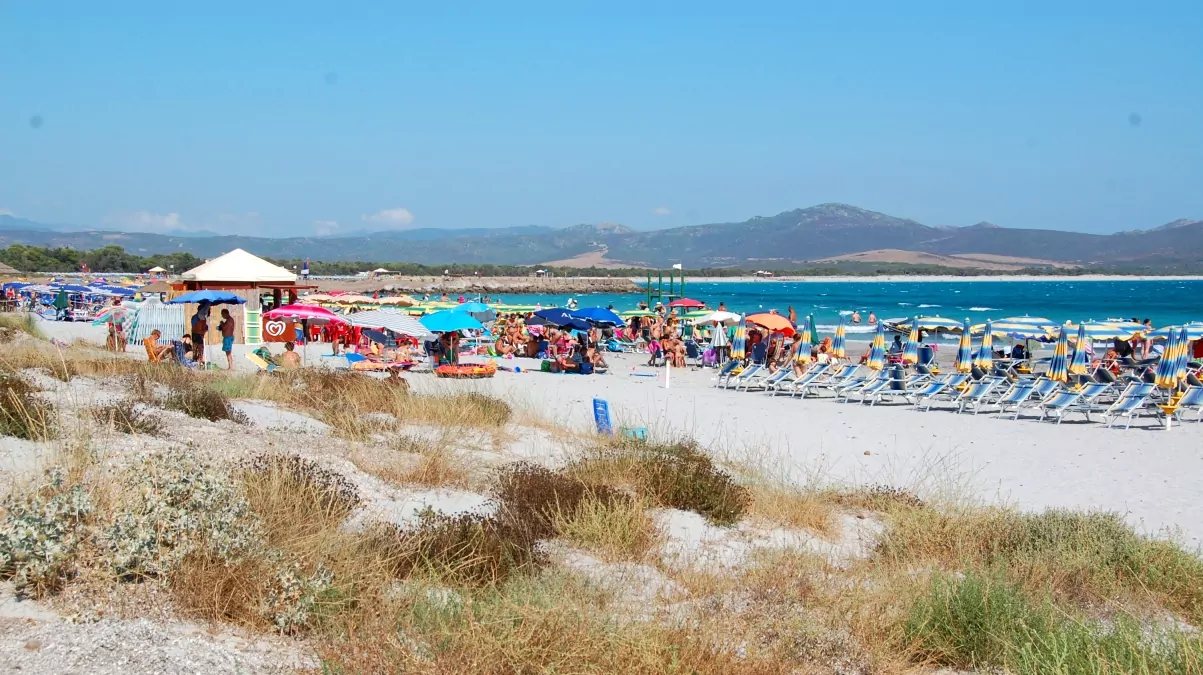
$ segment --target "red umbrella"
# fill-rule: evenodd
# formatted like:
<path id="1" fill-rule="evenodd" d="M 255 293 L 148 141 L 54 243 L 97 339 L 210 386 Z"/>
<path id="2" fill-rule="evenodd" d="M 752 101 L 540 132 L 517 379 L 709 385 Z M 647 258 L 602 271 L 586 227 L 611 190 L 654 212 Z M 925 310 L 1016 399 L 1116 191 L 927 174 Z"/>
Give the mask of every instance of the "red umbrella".
<path id="1" fill-rule="evenodd" d="M 324 308 L 316 306 L 299 304 L 292 304 L 279 307 L 264 313 L 263 318 L 267 320 L 302 321 L 321 323 L 348 323 L 345 319 Z"/>
<path id="2" fill-rule="evenodd" d="M 671 308 L 677 307 L 692 308 L 700 308 L 705 306 L 703 302 L 688 298 L 679 298 L 681 299 L 674 300 L 667 304 Z"/>

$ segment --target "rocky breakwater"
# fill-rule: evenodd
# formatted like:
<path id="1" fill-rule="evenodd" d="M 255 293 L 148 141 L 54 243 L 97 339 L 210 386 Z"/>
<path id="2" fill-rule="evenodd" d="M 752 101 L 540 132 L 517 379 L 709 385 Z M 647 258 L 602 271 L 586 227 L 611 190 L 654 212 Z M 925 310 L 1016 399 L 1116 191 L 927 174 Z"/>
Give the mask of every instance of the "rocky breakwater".
<path id="1" fill-rule="evenodd" d="M 645 290 L 629 278 L 616 277 L 460 277 L 419 276 L 387 276 L 373 279 L 337 280 L 316 280 L 321 291 L 340 290 L 362 292 L 385 290 L 409 293 L 433 293 L 540 294 L 641 293 Z"/>

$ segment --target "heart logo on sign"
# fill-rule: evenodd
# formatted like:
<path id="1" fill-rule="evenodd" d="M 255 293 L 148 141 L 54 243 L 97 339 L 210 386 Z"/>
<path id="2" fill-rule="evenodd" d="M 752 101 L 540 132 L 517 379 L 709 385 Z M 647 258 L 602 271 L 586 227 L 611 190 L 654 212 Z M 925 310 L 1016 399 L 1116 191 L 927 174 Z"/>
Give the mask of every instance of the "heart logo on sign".
<path id="1" fill-rule="evenodd" d="M 277 321 L 268 321 L 264 327 L 266 332 L 269 336 L 276 337 L 283 335 L 287 327 L 286 322 L 275 320 Z"/>

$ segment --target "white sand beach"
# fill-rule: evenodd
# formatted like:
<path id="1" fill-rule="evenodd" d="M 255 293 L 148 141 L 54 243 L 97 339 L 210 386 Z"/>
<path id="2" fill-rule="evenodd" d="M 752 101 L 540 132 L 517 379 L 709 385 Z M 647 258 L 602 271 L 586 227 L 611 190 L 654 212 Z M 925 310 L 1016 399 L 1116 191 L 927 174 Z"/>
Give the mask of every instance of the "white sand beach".
<path id="1" fill-rule="evenodd" d="M 406 375 L 416 391 L 457 389 L 486 391 L 536 411 L 550 420 L 585 429 L 592 425 L 592 398 L 606 398 L 620 423 L 647 427 L 652 434 L 665 437 L 691 436 L 722 457 L 798 481 L 817 480 L 843 484 L 883 484 L 909 488 L 926 497 L 948 495 L 985 502 L 1008 503 L 1030 511 L 1058 507 L 1117 511 L 1141 531 L 1177 535 L 1191 549 L 1203 545 L 1203 485 L 1193 478 L 1203 467 L 1203 425 L 1190 421 L 1166 431 L 1154 417 L 1139 418 L 1130 430 L 1107 428 L 1097 420 L 1087 423 L 1078 415 L 1061 424 L 1040 423 L 1026 414 L 1017 421 L 993 418 L 989 413 L 959 415 L 937 406 L 925 413 L 906 405 L 841 404 L 827 398 L 805 400 L 715 389 L 713 370 L 673 369 L 667 389 L 664 370 L 645 367 L 646 355 L 609 355 L 610 373 L 592 376 L 538 373 L 538 361 L 523 359 L 501 361 L 502 366 L 522 368 L 523 373 L 500 372 L 491 380 L 451 381 L 424 374 Z M 102 342 L 104 329 L 84 324 L 40 322 L 46 336 Z M 330 345 L 316 343 L 306 348 L 305 360 L 312 367 L 346 367 L 343 358 L 330 358 Z M 248 348 L 239 344 L 234 358 L 237 371 L 255 368 L 243 355 Z M 143 358 L 142 349 L 129 347 L 130 358 Z M 210 347 L 211 360 L 220 355 L 216 347 Z"/>

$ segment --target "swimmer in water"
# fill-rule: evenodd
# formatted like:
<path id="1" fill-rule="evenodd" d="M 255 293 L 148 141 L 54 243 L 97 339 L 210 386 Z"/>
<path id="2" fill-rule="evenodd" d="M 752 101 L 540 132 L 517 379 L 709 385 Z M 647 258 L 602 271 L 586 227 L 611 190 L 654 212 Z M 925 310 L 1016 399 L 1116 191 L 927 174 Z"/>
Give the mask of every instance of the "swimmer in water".
<path id="1" fill-rule="evenodd" d="M 861 321 L 861 317 L 858 311 L 854 311 L 851 316 L 851 322 L 854 324 L 859 324 Z"/>
<path id="2" fill-rule="evenodd" d="M 868 323 L 871 325 L 875 325 L 877 322 L 877 318 L 873 312 L 870 312 L 869 315 L 868 319 Z"/>

